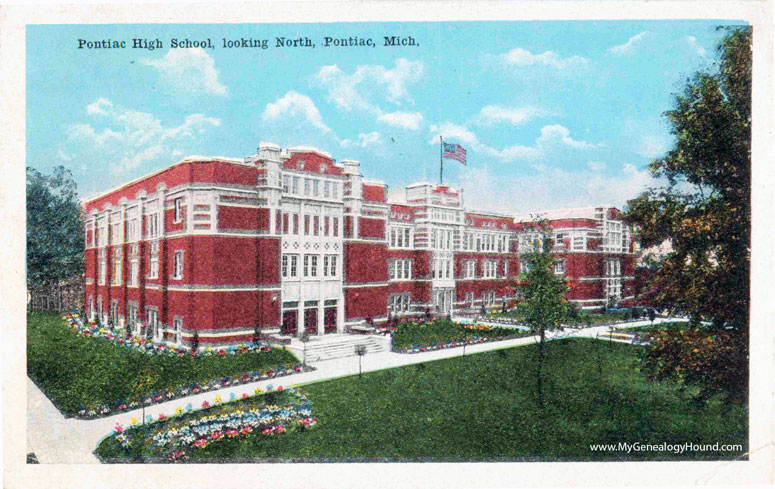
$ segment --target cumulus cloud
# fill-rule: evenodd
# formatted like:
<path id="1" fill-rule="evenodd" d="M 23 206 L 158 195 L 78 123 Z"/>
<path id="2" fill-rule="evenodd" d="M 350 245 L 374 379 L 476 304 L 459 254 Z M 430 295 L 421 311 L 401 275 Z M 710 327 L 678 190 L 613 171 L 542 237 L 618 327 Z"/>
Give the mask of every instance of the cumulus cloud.
<path id="1" fill-rule="evenodd" d="M 366 148 L 374 146 L 381 145 L 382 141 L 381 135 L 377 132 L 372 132 L 370 133 L 360 133 L 358 136 L 358 140 L 354 141 L 350 139 L 344 139 L 340 141 L 340 146 L 347 148 L 355 147 Z"/>
<path id="2" fill-rule="evenodd" d="M 623 55 L 628 56 L 634 54 L 637 49 L 642 43 L 650 34 L 648 31 L 644 31 L 631 37 L 626 43 L 612 47 L 607 51 L 615 55 Z"/>
<path id="3" fill-rule="evenodd" d="M 636 153 L 648 158 L 654 158 L 662 156 L 668 151 L 670 143 L 668 139 L 666 138 L 650 134 L 646 134 L 641 136 L 634 149 Z"/>
<path id="4" fill-rule="evenodd" d="M 533 212 L 539 210 L 579 207 L 608 204 L 622 208 L 628 200 L 635 197 L 655 182 L 648 170 L 640 170 L 632 164 L 625 164 L 618 169 L 607 174 L 591 170 L 570 171 L 537 165 L 530 174 L 522 175 L 507 174 L 485 167 L 476 168 L 468 166 L 461 168 L 457 185 L 465 190 L 466 205 L 470 208 L 503 212 L 511 214 Z"/>
<path id="5" fill-rule="evenodd" d="M 325 134 L 333 132 L 324 122 L 318 109 L 310 97 L 294 91 L 289 91 L 282 97 L 278 99 L 273 103 L 268 103 L 262 116 L 263 120 L 267 121 L 280 119 L 284 117 L 298 117 L 302 118 Z"/>
<path id="6" fill-rule="evenodd" d="M 86 112 L 94 121 L 71 125 L 67 130 L 68 140 L 84 158 L 98 157 L 102 163 L 108 163 L 114 174 L 120 174 L 134 169 L 144 163 L 165 155 L 176 156 L 170 153 L 169 144 L 179 144 L 183 141 L 194 139 L 211 127 L 220 125 L 220 120 L 200 114 L 190 114 L 180 125 L 167 127 L 154 114 L 129 109 L 113 103 L 109 99 L 101 98 L 86 106 Z M 66 154 L 60 149 L 60 158 Z"/>
<path id="7" fill-rule="evenodd" d="M 692 36 L 685 36 L 685 40 L 694 51 L 701 56 L 705 58 L 706 51 L 703 47 L 698 44 L 696 37 Z"/>
<path id="8" fill-rule="evenodd" d="M 590 170 L 595 171 L 604 171 L 607 165 L 603 162 L 595 161 L 589 161 L 587 165 Z"/>
<path id="9" fill-rule="evenodd" d="M 519 126 L 536 117 L 542 115 L 544 111 L 535 107 L 530 106 L 520 107 L 505 107 L 497 105 L 487 105 L 481 109 L 479 114 L 473 119 L 477 123 L 487 125 L 499 123 L 507 123 L 515 126 Z"/>
<path id="10" fill-rule="evenodd" d="M 389 68 L 382 65 L 360 65 L 351 73 L 347 73 L 336 65 L 329 65 L 321 67 L 313 79 L 313 83 L 326 91 L 328 101 L 340 109 L 347 111 L 364 111 L 373 113 L 379 121 L 397 127 L 413 130 L 419 129 L 423 116 L 420 112 L 398 111 L 390 112 L 383 110 L 384 102 L 400 106 L 413 103 L 409 90 L 409 86 L 422 78 L 425 68 L 421 61 L 410 61 L 404 58 L 396 60 L 395 67 Z"/>
<path id="11" fill-rule="evenodd" d="M 587 65 L 588 61 L 584 58 L 576 55 L 567 58 L 563 58 L 558 54 L 552 51 L 546 51 L 540 54 L 534 54 L 527 50 L 517 47 L 501 56 L 507 65 L 516 66 L 523 66 L 542 65 L 560 69 L 579 67 Z"/>
<path id="12" fill-rule="evenodd" d="M 175 90 L 182 92 L 204 93 L 214 95 L 227 95 L 227 87 L 220 82 L 218 72 L 215 66 L 215 61 L 201 48 L 186 48 L 182 49 L 170 49 L 162 58 L 151 58 L 141 59 L 139 63 L 155 68 L 159 73 L 161 80 Z"/>
<path id="13" fill-rule="evenodd" d="M 440 135 L 447 139 L 455 141 L 472 150 L 503 161 L 508 162 L 519 160 L 536 160 L 551 150 L 563 147 L 581 150 L 585 150 L 597 147 L 597 145 L 571 138 L 569 130 L 563 126 L 557 124 L 544 126 L 540 135 L 533 146 L 515 145 L 507 146 L 500 150 L 481 142 L 475 133 L 465 127 L 449 122 L 445 122 L 439 125 L 432 125 L 429 129 L 433 135 L 428 144 L 437 144 Z"/>
<path id="14" fill-rule="evenodd" d="M 398 111 L 390 113 L 384 113 L 380 111 L 377 116 L 377 120 L 394 127 L 415 130 L 419 129 L 420 124 L 423 119 L 421 112 L 404 112 Z"/>
<path id="15" fill-rule="evenodd" d="M 58 151 L 57 155 L 60 160 L 65 161 L 70 161 L 73 159 L 68 155 L 60 148 Z"/>

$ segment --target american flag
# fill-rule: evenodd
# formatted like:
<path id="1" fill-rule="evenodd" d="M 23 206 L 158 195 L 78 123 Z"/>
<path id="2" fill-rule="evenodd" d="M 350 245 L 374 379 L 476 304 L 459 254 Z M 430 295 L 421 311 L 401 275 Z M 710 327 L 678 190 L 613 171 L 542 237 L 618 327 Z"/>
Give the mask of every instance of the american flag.
<path id="1" fill-rule="evenodd" d="M 454 159 L 465 165 L 466 163 L 466 150 L 461 146 L 457 144 L 442 143 L 443 145 L 443 158 L 449 158 Z"/>

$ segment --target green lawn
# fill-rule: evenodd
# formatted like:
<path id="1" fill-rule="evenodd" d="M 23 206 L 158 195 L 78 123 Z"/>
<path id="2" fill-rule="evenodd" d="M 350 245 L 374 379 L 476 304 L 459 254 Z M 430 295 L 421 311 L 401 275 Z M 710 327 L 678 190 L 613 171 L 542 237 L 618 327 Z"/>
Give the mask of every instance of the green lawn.
<path id="1" fill-rule="evenodd" d="M 546 407 L 538 410 L 535 391 L 535 346 L 520 347 L 364 374 L 302 386 L 314 407 L 318 425 L 311 430 L 274 436 L 252 435 L 223 441 L 190 453 L 191 461 L 225 459 L 236 461 L 280 459 L 333 461 L 338 460 L 384 460 L 403 459 L 424 460 L 676 460 L 739 458 L 741 453 L 690 452 L 682 454 L 646 452 L 590 452 L 590 443 L 739 443 L 747 450 L 747 414 L 745 406 L 735 406 L 726 411 L 716 402 L 700 408 L 692 404 L 689 395 L 672 382 L 646 383 L 638 370 L 637 347 L 588 339 L 548 341 L 545 375 Z M 116 455 L 110 438 L 99 447 L 100 453 Z"/>
<path id="2" fill-rule="evenodd" d="M 132 383 L 137 373 L 147 368 L 158 373 L 158 379 L 145 392 L 150 392 L 195 382 L 201 382 L 238 374 L 298 362 L 293 354 L 283 349 L 274 349 L 270 352 L 252 353 L 196 358 L 190 356 L 178 357 L 151 356 L 140 352 L 76 334 L 66 326 L 59 314 L 35 311 L 28 313 L 27 334 L 27 374 L 39 385 L 59 408 L 70 415 L 76 412 L 82 407 L 103 404 L 112 406 L 130 395 Z"/>

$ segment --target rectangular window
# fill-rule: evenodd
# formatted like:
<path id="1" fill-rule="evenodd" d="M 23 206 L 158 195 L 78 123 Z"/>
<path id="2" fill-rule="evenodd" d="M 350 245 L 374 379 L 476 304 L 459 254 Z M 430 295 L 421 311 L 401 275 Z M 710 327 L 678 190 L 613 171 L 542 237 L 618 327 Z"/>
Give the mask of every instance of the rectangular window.
<path id="1" fill-rule="evenodd" d="M 337 256 L 333 254 L 330 258 L 330 271 L 329 275 L 332 277 L 336 277 L 337 275 Z"/>
<path id="2" fill-rule="evenodd" d="M 139 268 L 139 262 L 135 260 L 131 262 L 130 284 L 128 285 L 134 286 L 138 286 Z"/>
<path id="3" fill-rule="evenodd" d="M 561 275 L 565 273 L 565 260 L 558 260 L 554 262 L 554 273 L 558 275 Z"/>
<path id="4" fill-rule="evenodd" d="M 334 237 L 338 237 L 339 235 L 339 221 L 338 217 L 333 217 L 333 235 Z"/>
<path id="5" fill-rule="evenodd" d="M 288 175 L 283 175 L 283 185 L 282 183 L 284 193 L 289 193 L 290 191 L 290 176 Z"/>
<path id="6" fill-rule="evenodd" d="M 319 184 L 319 180 L 315 179 L 312 181 L 313 187 L 313 196 L 315 197 L 319 197 L 320 193 Z"/>
<path id="7" fill-rule="evenodd" d="M 184 272 L 184 250 L 179 250 L 174 252 L 173 263 L 173 279 L 182 279 Z"/>
<path id="8" fill-rule="evenodd" d="M 283 213 L 282 216 L 282 234 L 288 234 L 289 232 L 289 214 L 287 213 Z"/>
<path id="9" fill-rule="evenodd" d="M 178 198 L 174 199 L 174 217 L 173 222 L 178 223 L 182 221 L 182 198 Z"/>
<path id="10" fill-rule="evenodd" d="M 314 236 L 319 236 L 320 221 L 319 216 L 315 215 L 313 218 L 313 232 Z"/>
<path id="11" fill-rule="evenodd" d="M 503 265 L 503 275 L 504 277 L 508 277 L 509 275 L 509 264 L 508 260 L 504 260 Z"/>
<path id="12" fill-rule="evenodd" d="M 113 285 L 121 285 L 122 265 L 122 261 L 120 257 L 119 257 L 114 260 L 114 269 L 112 279 Z"/>
<path id="13" fill-rule="evenodd" d="M 98 281 L 99 285 L 105 285 L 106 281 L 106 267 L 107 265 L 105 260 L 101 260 L 99 266 L 99 276 Z"/>
<path id="14" fill-rule="evenodd" d="M 158 257 L 151 257 L 149 263 L 149 278 L 154 279 L 158 278 L 159 272 L 159 261 Z"/>
<path id="15" fill-rule="evenodd" d="M 299 177 L 294 176 L 293 178 L 292 176 L 292 194 L 299 194 Z"/>
<path id="16" fill-rule="evenodd" d="M 182 342 L 183 335 L 182 330 L 183 319 L 179 317 L 175 317 L 173 321 L 174 327 L 175 339 L 175 343 L 180 346 Z"/>
<path id="17" fill-rule="evenodd" d="M 304 216 L 304 235 L 309 237 L 310 233 L 310 215 L 306 214 Z"/>
<path id="18" fill-rule="evenodd" d="M 293 234 L 295 235 L 299 235 L 299 215 L 298 213 L 294 213 L 293 215 L 292 213 L 293 223 Z"/>
<path id="19" fill-rule="evenodd" d="M 310 270 L 311 277 L 317 277 L 318 275 L 318 256 L 316 255 L 312 255 L 311 257 Z"/>
<path id="20" fill-rule="evenodd" d="M 281 270 L 281 274 L 283 278 L 287 278 L 288 276 L 288 263 L 289 259 L 288 255 L 283 254 L 285 255 L 282 255 Z"/>
<path id="21" fill-rule="evenodd" d="M 310 196 L 311 194 L 311 180 L 308 178 L 304 178 L 304 195 L 306 196 Z"/>
<path id="22" fill-rule="evenodd" d="M 330 198 L 330 182 L 328 181 L 324 181 L 323 188 L 323 197 L 326 198 Z"/>
<path id="23" fill-rule="evenodd" d="M 308 278 L 309 274 L 309 264 L 311 256 L 312 255 L 304 255 L 303 258 L 303 276 Z"/>
<path id="24" fill-rule="evenodd" d="M 330 219 L 329 216 L 325 216 L 324 219 L 324 236 L 329 236 Z"/>
<path id="25" fill-rule="evenodd" d="M 296 254 L 292 254 L 291 256 L 290 254 L 290 273 L 289 277 L 293 278 L 298 277 L 298 256 L 300 256 Z"/>
<path id="26" fill-rule="evenodd" d="M 336 182 L 332 182 L 331 185 L 331 196 L 333 199 L 337 199 L 338 197 L 338 183 Z"/>
<path id="27" fill-rule="evenodd" d="M 323 277 L 328 277 L 329 267 L 329 256 L 327 255 L 323 257 Z"/>
<path id="28" fill-rule="evenodd" d="M 573 237 L 572 248 L 573 251 L 583 251 L 586 249 L 584 236 L 580 237 Z"/>

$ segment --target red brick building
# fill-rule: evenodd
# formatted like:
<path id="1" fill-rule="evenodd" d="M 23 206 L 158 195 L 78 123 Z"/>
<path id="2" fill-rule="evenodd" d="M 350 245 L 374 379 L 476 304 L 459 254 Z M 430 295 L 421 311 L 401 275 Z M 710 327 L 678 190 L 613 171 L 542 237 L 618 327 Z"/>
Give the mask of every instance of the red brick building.
<path id="1" fill-rule="evenodd" d="M 440 315 L 474 313 L 515 298 L 513 284 L 520 271 L 519 245 L 526 242 L 520 217 L 464 210 L 462 190 L 428 183 L 413 184 L 406 188 L 406 204 L 389 204 L 386 184 L 363 178 L 358 161 L 344 160 L 339 164 L 321 150 L 303 147 L 282 150 L 273 144 L 262 144 L 258 154 L 247 158 L 189 157 L 170 167 L 131 182 L 86 202 L 85 301 L 88 316 L 128 326 L 134 334 L 152 334 L 155 340 L 189 345 L 195 330 L 202 345 L 231 344 L 250 341 L 256 329 L 290 335 L 340 333 L 350 326 L 428 312 Z M 553 224 L 557 245 L 556 273 L 565 275 L 571 285 L 570 299 L 589 309 L 632 296 L 634 243 L 617 209 L 608 206 L 543 213 Z"/>

